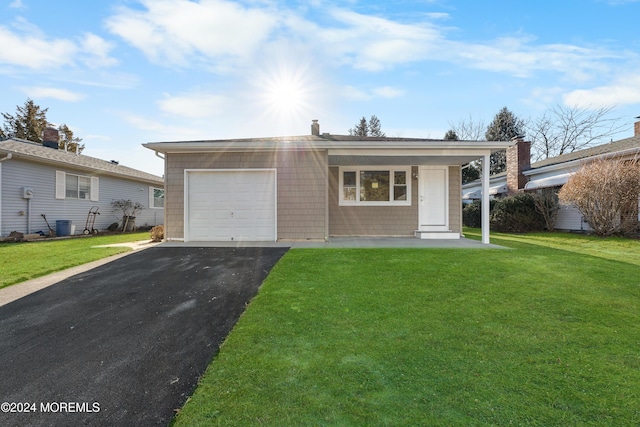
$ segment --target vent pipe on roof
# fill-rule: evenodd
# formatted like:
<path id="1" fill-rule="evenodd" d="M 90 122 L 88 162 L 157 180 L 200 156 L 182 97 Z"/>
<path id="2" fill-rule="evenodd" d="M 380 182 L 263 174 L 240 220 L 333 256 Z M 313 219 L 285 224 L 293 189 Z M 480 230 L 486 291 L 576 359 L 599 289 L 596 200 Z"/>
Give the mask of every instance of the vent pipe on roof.
<path id="1" fill-rule="evenodd" d="M 318 136 L 320 135 L 320 127 L 317 119 L 313 119 L 315 120 L 312 120 L 311 129 L 311 135 Z"/>

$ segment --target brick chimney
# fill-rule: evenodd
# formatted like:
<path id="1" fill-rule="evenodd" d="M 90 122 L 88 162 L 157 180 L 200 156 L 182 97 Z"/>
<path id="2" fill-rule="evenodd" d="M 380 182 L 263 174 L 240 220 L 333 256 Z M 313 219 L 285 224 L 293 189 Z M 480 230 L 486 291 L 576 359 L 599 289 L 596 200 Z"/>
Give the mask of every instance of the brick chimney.
<path id="1" fill-rule="evenodd" d="M 315 136 L 319 136 L 320 134 L 320 127 L 317 119 L 313 119 L 315 120 L 312 120 L 311 129 L 311 135 Z"/>
<path id="2" fill-rule="evenodd" d="M 508 194 L 513 194 L 524 188 L 528 178 L 524 176 L 523 172 L 530 169 L 530 149 L 531 143 L 528 141 L 524 141 L 523 136 L 518 136 L 511 139 L 514 144 L 508 148 L 506 152 L 507 175 L 507 186 Z"/>
<path id="3" fill-rule="evenodd" d="M 43 132 L 43 146 L 51 148 L 58 149 L 59 147 L 59 131 L 52 127 L 46 127 Z"/>
<path id="4" fill-rule="evenodd" d="M 639 116 L 635 118 L 639 119 L 639 120 L 634 123 L 634 136 L 640 136 L 640 120 L 640 116 Z"/>

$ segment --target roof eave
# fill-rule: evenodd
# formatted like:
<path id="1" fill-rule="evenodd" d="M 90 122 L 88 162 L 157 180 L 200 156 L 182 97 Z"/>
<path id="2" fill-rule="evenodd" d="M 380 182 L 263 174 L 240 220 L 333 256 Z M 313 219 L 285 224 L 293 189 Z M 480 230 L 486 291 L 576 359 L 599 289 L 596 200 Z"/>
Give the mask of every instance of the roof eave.
<path id="1" fill-rule="evenodd" d="M 391 150 L 395 151 L 408 150 L 447 150 L 464 151 L 487 150 L 493 152 L 508 148 L 513 142 L 495 141 L 445 141 L 435 140 L 395 141 L 391 140 L 355 141 L 267 141 L 263 142 L 254 140 L 248 141 L 237 140 L 228 142 L 222 141 L 167 142 L 154 142 L 141 144 L 146 148 L 163 153 L 223 152 L 254 151 L 327 150 Z"/>

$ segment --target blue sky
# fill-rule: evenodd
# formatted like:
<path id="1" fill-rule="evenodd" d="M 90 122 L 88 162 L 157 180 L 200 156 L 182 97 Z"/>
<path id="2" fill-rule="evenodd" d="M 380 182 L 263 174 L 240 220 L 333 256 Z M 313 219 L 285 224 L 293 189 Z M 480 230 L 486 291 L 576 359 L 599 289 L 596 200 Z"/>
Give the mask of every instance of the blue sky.
<path id="1" fill-rule="evenodd" d="M 405 1 L 307 1 L 145 0 L 83 1 L 5 0 L 0 2 L 0 111 L 11 113 L 29 97 L 48 111 L 47 118 L 55 124 L 66 123 L 87 146 L 83 153 L 161 175 L 164 163 L 140 144 L 155 141 L 214 139 L 309 134 L 311 119 L 319 119 L 322 132 L 345 134 L 363 116 L 377 115 L 388 136 L 441 138 L 451 125 L 470 118 L 488 123 L 504 105 L 521 118 L 535 118 L 554 105 L 590 107 L 611 106 L 627 130 L 619 138 L 632 136 L 634 117 L 640 115 L 640 0 L 471 1 L 441 0 Z"/>

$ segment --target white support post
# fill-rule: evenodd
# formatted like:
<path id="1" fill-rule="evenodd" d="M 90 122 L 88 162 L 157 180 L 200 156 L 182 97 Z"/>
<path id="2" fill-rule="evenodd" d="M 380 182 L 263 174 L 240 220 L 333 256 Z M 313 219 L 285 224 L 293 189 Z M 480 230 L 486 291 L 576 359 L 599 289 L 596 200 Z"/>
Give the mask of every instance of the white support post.
<path id="1" fill-rule="evenodd" d="M 489 194 L 490 176 L 489 172 L 490 166 L 490 154 L 485 154 L 483 159 L 482 170 L 482 199 L 481 221 L 482 243 L 485 244 L 490 244 L 490 223 L 489 219 L 490 213 L 490 203 Z"/>

